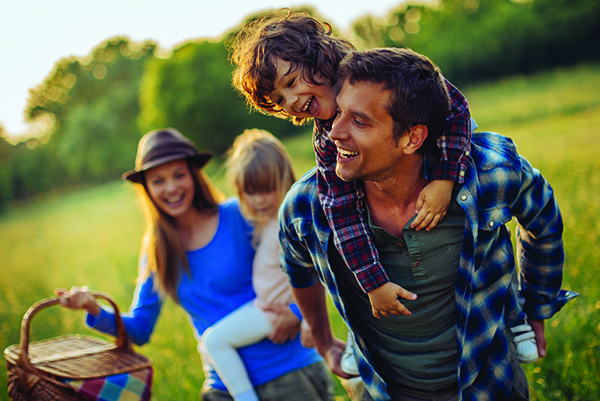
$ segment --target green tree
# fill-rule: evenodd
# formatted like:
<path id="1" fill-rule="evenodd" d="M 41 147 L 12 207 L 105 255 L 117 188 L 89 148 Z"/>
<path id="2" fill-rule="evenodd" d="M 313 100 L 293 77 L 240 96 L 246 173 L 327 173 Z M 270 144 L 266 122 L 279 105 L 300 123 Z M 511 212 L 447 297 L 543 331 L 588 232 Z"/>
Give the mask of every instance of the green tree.
<path id="1" fill-rule="evenodd" d="M 13 194 L 12 177 L 11 160 L 13 156 L 13 146 L 4 139 L 4 129 L 0 124 L 0 211 L 6 206 L 8 202 L 12 201 L 14 196 Z"/>
<path id="2" fill-rule="evenodd" d="M 378 46 L 408 47 L 428 56 L 441 67 L 444 74 L 456 83 L 481 81 L 518 73 L 526 73 L 600 59 L 600 43 L 597 39 L 600 35 L 600 2 L 591 0 L 444 0 L 431 6 L 426 4 L 403 4 L 387 16 L 383 22 L 368 16 L 361 19 L 353 27 L 361 46 L 373 47 Z"/>
<path id="3" fill-rule="evenodd" d="M 136 124 L 136 119 L 139 112 L 139 85 L 145 61 L 152 58 L 156 44 L 149 42 L 136 44 L 123 37 L 117 37 L 108 40 L 92 50 L 89 56 L 82 58 L 69 58 L 60 60 L 54 69 L 41 85 L 31 91 L 26 114 L 30 122 L 40 122 L 44 129 L 45 152 L 60 161 L 61 177 L 53 177 L 57 185 L 73 183 L 114 179 L 118 174 L 131 166 L 137 143 L 141 135 Z"/>
<path id="4" fill-rule="evenodd" d="M 233 138 L 248 128 L 264 128 L 279 137 L 310 129 L 306 127 L 294 127 L 291 122 L 258 113 L 251 113 L 245 103 L 232 87 L 231 78 L 233 68 L 228 59 L 228 54 L 223 42 L 205 41 L 188 43 L 175 50 L 170 58 L 163 60 L 154 60 L 148 64 L 141 88 L 141 111 L 138 122 L 141 130 L 146 132 L 157 128 L 170 127 L 176 128 L 196 142 L 199 148 L 212 150 L 218 153 L 224 152 L 233 143 Z"/>

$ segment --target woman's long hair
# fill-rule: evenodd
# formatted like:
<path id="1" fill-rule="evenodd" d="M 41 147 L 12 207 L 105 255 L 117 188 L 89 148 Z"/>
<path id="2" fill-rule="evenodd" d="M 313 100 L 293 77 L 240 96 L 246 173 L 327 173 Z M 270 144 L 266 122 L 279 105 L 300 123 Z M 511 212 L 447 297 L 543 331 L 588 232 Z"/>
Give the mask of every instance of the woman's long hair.
<path id="1" fill-rule="evenodd" d="M 163 296 L 168 295 L 178 304 L 177 287 L 181 275 L 184 271 L 189 273 L 189 266 L 187 261 L 186 252 L 172 217 L 156 207 L 149 194 L 144 176 L 142 184 L 134 184 L 136 195 L 146 220 L 146 227 L 139 256 L 146 268 L 140 272 L 139 279 L 144 280 L 151 274 L 155 274 L 158 291 Z M 211 214 L 218 213 L 218 203 L 224 200 L 224 196 L 212 183 L 206 174 L 188 161 L 188 166 L 194 181 L 194 196 L 192 204 L 198 211 Z"/>
<path id="2" fill-rule="evenodd" d="M 291 159 L 287 151 L 281 142 L 269 132 L 257 129 L 246 130 L 236 138 L 232 147 L 228 153 L 228 158 L 226 163 L 229 182 L 235 189 L 240 200 L 240 208 L 244 217 L 254 223 L 254 244 L 256 245 L 268 220 L 255 214 L 248 204 L 244 197 L 244 193 L 267 193 L 276 191 L 278 195 L 278 207 L 282 202 L 295 180 Z"/>

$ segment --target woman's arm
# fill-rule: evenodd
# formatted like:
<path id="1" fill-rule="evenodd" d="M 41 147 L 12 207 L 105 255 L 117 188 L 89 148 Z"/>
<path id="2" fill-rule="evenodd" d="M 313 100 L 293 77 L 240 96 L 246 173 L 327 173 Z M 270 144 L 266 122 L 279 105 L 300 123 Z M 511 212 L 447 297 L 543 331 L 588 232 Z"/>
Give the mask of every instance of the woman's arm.
<path id="1" fill-rule="evenodd" d="M 148 342 L 155 326 L 162 306 L 162 301 L 154 288 L 154 283 L 151 276 L 142 282 L 138 283 L 129 314 L 121 313 L 125 328 L 133 343 L 137 345 L 142 345 Z M 55 289 L 55 294 L 60 297 L 60 304 L 64 307 L 75 310 L 87 310 L 85 318 L 86 325 L 99 331 L 115 336 L 117 335 L 113 310 L 98 303 L 94 296 L 88 291 L 87 287 L 73 287 L 69 292 L 62 288 Z"/>

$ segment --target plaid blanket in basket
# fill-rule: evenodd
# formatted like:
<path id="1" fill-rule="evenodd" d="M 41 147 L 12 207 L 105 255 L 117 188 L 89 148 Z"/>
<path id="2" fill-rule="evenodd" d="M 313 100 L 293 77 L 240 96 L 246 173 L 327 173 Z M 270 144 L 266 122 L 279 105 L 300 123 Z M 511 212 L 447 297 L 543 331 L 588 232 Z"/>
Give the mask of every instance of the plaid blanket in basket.
<path id="1" fill-rule="evenodd" d="M 96 379 L 82 380 L 65 380 L 65 382 L 71 386 L 87 400 L 94 401 L 150 401 L 153 371 L 151 367 L 128 373 L 120 374 Z"/>

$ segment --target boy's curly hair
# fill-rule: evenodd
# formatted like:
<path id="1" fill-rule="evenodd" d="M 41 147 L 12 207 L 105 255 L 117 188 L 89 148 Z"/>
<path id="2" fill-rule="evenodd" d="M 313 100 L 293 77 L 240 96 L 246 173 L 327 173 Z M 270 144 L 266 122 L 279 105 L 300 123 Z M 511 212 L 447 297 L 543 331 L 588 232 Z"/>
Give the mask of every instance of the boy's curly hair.
<path id="1" fill-rule="evenodd" d="M 237 91 L 244 95 L 248 104 L 262 112 L 286 119 L 291 119 L 294 124 L 299 125 L 305 122 L 305 118 L 291 116 L 270 100 L 268 96 L 273 90 L 277 71 L 275 62 L 277 58 L 290 62 L 290 71 L 300 70 L 303 81 L 316 85 L 335 85 L 337 81 L 337 69 L 341 61 L 348 52 L 354 49 L 353 45 L 344 38 L 332 35 L 332 27 L 327 23 L 321 23 L 304 12 L 294 12 L 288 9 L 282 9 L 275 13 L 265 14 L 254 20 L 248 22 L 233 39 L 230 48 L 230 58 L 235 67 L 233 75 L 233 85 Z"/>

